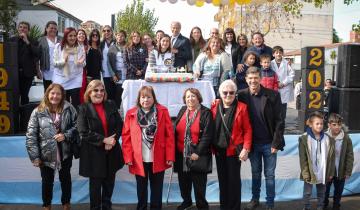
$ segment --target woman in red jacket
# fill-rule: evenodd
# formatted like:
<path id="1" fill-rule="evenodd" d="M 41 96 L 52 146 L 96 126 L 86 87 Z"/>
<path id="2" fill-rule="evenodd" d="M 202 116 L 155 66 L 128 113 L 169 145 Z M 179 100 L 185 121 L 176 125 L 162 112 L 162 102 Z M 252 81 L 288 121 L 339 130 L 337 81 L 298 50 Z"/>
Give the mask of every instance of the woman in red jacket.
<path id="1" fill-rule="evenodd" d="M 126 115 L 122 135 L 123 154 L 125 162 L 129 167 L 129 172 L 136 176 L 138 201 L 137 210 L 143 210 L 147 209 L 148 187 L 148 178 L 150 181 L 151 199 L 150 204 L 150 208 L 154 210 L 161 209 L 162 205 L 162 191 L 163 187 L 164 171 L 172 166 L 175 159 L 175 144 L 173 127 L 169 113 L 166 107 L 162 106 L 157 102 L 153 88 L 150 86 L 143 86 L 139 91 L 135 108 L 129 109 Z"/>
<path id="2" fill-rule="evenodd" d="M 219 87 L 220 98 L 215 101 L 212 106 L 211 109 L 215 125 L 216 134 L 214 135 L 213 142 L 216 151 L 215 154 L 220 192 L 220 208 L 228 210 L 241 210 L 241 185 L 240 170 L 241 164 L 240 160 L 246 161 L 251 148 L 252 138 L 252 131 L 247 106 L 243 103 L 237 101 L 235 96 L 237 89 L 236 84 L 231 80 L 225 80 Z"/>

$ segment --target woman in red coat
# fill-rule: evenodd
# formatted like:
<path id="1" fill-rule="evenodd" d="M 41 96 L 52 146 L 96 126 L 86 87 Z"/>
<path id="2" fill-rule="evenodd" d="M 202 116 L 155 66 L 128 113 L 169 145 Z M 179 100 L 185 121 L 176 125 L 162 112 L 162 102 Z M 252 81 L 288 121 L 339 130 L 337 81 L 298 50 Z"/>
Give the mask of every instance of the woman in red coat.
<path id="1" fill-rule="evenodd" d="M 138 201 L 137 210 L 143 210 L 147 209 L 148 187 L 148 178 L 150 181 L 151 198 L 150 205 L 150 209 L 161 209 L 162 205 L 162 191 L 163 187 L 164 171 L 172 166 L 175 159 L 175 144 L 173 127 L 169 113 L 166 107 L 161 105 L 157 102 L 153 88 L 150 86 L 143 86 L 139 91 L 137 99 L 137 106 L 129 110 L 126 114 L 122 135 L 122 141 L 124 161 L 129 167 L 129 172 L 136 176 Z"/>
<path id="2" fill-rule="evenodd" d="M 241 210 L 241 185 L 240 170 L 241 164 L 240 160 L 246 161 L 251 148 L 252 138 L 252 131 L 247 106 L 246 104 L 237 101 L 235 96 L 237 88 L 236 84 L 231 80 L 226 80 L 219 86 L 220 99 L 217 99 L 213 104 L 211 108 L 215 125 L 216 134 L 214 135 L 213 144 L 216 150 L 215 156 L 216 160 L 220 194 L 220 208 L 228 210 Z"/>

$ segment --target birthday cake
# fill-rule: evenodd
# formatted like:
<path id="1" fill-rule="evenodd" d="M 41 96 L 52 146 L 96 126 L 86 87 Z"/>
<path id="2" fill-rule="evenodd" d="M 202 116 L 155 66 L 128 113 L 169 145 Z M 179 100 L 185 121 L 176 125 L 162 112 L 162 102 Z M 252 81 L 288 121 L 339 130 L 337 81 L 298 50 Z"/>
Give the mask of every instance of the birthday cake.
<path id="1" fill-rule="evenodd" d="M 193 74 L 191 73 L 186 73 L 185 67 L 184 69 L 183 67 L 179 69 L 175 69 L 174 71 L 165 71 L 167 72 L 161 71 L 156 72 L 152 71 L 147 71 L 145 75 L 145 80 L 148 82 L 181 82 L 179 83 L 188 82 L 193 82 L 194 80 Z"/>

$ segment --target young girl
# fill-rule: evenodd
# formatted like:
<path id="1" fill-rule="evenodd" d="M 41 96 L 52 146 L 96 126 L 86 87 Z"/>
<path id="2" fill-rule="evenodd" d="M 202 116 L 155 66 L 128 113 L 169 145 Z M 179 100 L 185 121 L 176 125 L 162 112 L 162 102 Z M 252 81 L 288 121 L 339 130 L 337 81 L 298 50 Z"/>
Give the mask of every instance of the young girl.
<path id="1" fill-rule="evenodd" d="M 323 114 L 317 111 L 310 114 L 307 123 L 308 127 L 306 131 L 299 139 L 299 152 L 301 172 L 300 179 L 304 181 L 304 190 L 303 194 L 304 206 L 304 210 L 310 210 L 310 201 L 313 185 L 316 185 L 318 202 L 317 207 L 318 210 L 322 210 L 324 199 L 326 186 L 326 182 L 332 179 L 335 169 L 334 159 L 335 155 L 334 150 L 334 140 L 323 132 Z"/>
<path id="2" fill-rule="evenodd" d="M 242 70 L 237 71 L 237 72 L 235 76 L 235 80 L 238 88 L 238 90 L 244 89 L 248 87 L 248 85 L 245 79 L 247 69 L 252 66 L 254 66 L 254 65 L 258 58 L 255 52 L 249 51 L 250 52 L 246 52 L 244 56 L 244 63 L 242 69 Z"/>

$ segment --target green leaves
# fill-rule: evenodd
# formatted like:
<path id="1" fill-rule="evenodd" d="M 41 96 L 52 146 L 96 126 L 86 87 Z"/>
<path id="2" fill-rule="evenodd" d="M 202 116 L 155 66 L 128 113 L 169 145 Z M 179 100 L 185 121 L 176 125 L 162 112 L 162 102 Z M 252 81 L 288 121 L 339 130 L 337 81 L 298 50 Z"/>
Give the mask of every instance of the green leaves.
<path id="1" fill-rule="evenodd" d="M 158 17 L 155 17 L 154 12 L 154 10 L 144 9 L 144 2 L 141 0 L 133 0 L 132 4 L 131 5 L 127 5 L 125 10 L 121 11 L 117 14 L 115 31 L 124 30 L 129 34 L 133 31 L 137 31 L 141 33 L 141 34 L 148 33 L 152 35 L 154 35 L 154 29 L 158 21 Z"/>
<path id="2" fill-rule="evenodd" d="M 15 0 L 0 0 L 0 31 L 6 31 L 5 36 L 9 36 L 10 34 L 14 34 L 16 31 L 16 19 L 18 12 L 18 7 Z"/>

